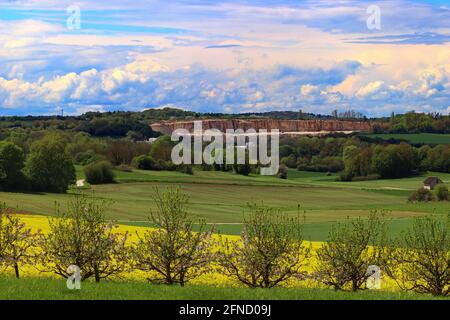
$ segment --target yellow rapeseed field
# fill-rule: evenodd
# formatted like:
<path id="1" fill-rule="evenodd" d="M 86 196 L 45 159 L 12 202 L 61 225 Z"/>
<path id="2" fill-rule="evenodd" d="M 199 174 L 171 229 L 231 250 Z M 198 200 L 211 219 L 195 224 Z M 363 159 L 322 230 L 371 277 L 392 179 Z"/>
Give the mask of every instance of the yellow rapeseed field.
<path id="1" fill-rule="evenodd" d="M 204 275 L 193 281 L 190 283 L 225 287 L 236 286 L 240 286 L 239 282 L 233 280 L 220 273 L 218 270 Z M 43 234 L 49 232 L 49 228 L 48 217 L 37 215 L 19 215 L 22 221 L 34 232 L 41 231 Z M 128 233 L 130 242 L 134 242 L 137 238 L 137 234 L 141 235 L 150 228 L 146 227 L 119 225 L 116 232 L 123 233 Z M 322 242 L 307 242 L 304 244 L 311 247 L 311 257 L 305 271 L 312 271 L 315 263 L 315 251 L 322 246 Z M 320 285 L 313 281 L 309 280 L 295 280 L 288 284 L 288 286 L 297 287 L 306 287 L 310 288 L 315 287 L 320 287 Z M 31 266 L 22 267 L 22 276 L 45 276 L 58 277 L 58 276 L 45 273 L 46 274 L 41 273 Z M 129 280 L 145 280 L 145 273 L 136 270 L 123 275 L 120 277 Z M 382 286 L 381 290 L 398 290 L 398 288 L 392 280 L 383 277 Z M 226 235 L 221 235 L 220 237 L 230 240 L 239 240 L 240 236 Z"/>

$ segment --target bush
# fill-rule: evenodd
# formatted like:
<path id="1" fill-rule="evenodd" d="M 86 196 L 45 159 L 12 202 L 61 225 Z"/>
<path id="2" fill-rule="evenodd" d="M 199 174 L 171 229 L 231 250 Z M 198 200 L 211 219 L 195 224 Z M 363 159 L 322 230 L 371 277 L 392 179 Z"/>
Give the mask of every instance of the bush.
<path id="1" fill-rule="evenodd" d="M 158 170 L 162 169 L 160 167 L 154 159 L 154 158 L 150 156 L 141 155 L 136 157 L 132 160 L 132 166 L 137 169 L 146 170 Z"/>
<path id="2" fill-rule="evenodd" d="M 381 178 L 381 176 L 377 174 L 373 174 L 366 176 L 362 176 L 354 177 L 353 176 L 352 181 L 366 181 L 377 180 Z"/>
<path id="3" fill-rule="evenodd" d="M 252 171 L 252 165 L 248 164 L 235 164 L 234 166 L 233 164 L 233 169 L 236 174 L 239 174 L 244 176 L 248 176 Z"/>
<path id="4" fill-rule="evenodd" d="M 279 166 L 278 177 L 282 179 L 287 179 L 288 173 L 288 167 L 286 165 L 282 164 Z"/>
<path id="5" fill-rule="evenodd" d="M 159 160 L 157 162 L 157 166 L 161 169 L 159 170 L 175 171 L 177 168 L 177 166 L 170 160 L 167 161 Z"/>
<path id="6" fill-rule="evenodd" d="M 438 185 L 435 190 L 436 198 L 440 201 L 448 201 L 450 198 L 449 194 L 449 190 L 447 186 L 440 184 L 442 185 Z"/>
<path id="7" fill-rule="evenodd" d="M 177 166 L 177 171 L 183 173 L 187 174 L 192 175 L 194 174 L 192 165 L 181 165 Z"/>
<path id="8" fill-rule="evenodd" d="M 315 157 L 309 162 L 304 158 L 299 158 L 297 165 L 297 170 L 301 171 L 324 172 L 324 173 L 329 172 L 338 172 L 344 170 L 344 164 L 343 160 L 338 157 L 328 157 L 322 158 Z"/>
<path id="9" fill-rule="evenodd" d="M 352 181 L 353 178 L 352 175 L 346 172 L 344 172 L 340 174 L 338 179 L 337 180 L 339 181 L 348 182 Z"/>
<path id="10" fill-rule="evenodd" d="M 297 164 L 297 158 L 293 155 L 292 154 L 286 157 L 283 157 L 280 162 L 280 163 L 285 165 L 289 168 L 296 168 Z"/>
<path id="11" fill-rule="evenodd" d="M 408 200 L 411 202 L 429 202 L 434 200 L 434 196 L 432 192 L 430 190 L 423 188 L 421 188 L 416 191 L 413 192 L 410 196 Z"/>
<path id="12" fill-rule="evenodd" d="M 84 152 L 80 152 L 75 155 L 74 160 L 76 164 L 83 165 L 83 166 L 99 161 L 101 157 L 91 150 Z"/>
<path id="13" fill-rule="evenodd" d="M 87 182 L 91 184 L 99 184 L 110 183 L 114 182 L 114 174 L 112 169 L 112 165 L 106 161 L 103 161 L 95 163 L 89 165 L 84 168 L 85 177 Z"/>

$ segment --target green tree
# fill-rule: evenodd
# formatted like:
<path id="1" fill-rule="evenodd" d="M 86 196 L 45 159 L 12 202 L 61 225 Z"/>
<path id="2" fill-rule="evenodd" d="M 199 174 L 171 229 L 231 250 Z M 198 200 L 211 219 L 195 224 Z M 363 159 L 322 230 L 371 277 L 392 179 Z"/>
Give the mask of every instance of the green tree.
<path id="1" fill-rule="evenodd" d="M 84 167 L 84 171 L 87 182 L 91 184 L 99 184 L 114 183 L 114 173 L 111 164 L 107 161 L 100 161 L 88 165 Z"/>
<path id="2" fill-rule="evenodd" d="M 385 264 L 386 265 L 389 276 L 396 280 L 397 284 L 404 290 L 414 291 L 420 293 L 429 293 L 436 296 L 446 296 L 450 295 L 450 213 L 446 218 L 436 215 L 415 218 L 412 226 L 389 246 L 389 254 Z"/>
<path id="3" fill-rule="evenodd" d="M 171 161 L 171 157 L 172 149 L 175 144 L 175 143 L 171 141 L 171 137 L 169 136 L 163 136 L 159 138 L 151 145 L 150 155 L 154 160 Z"/>
<path id="4" fill-rule="evenodd" d="M 440 185 L 438 185 L 435 190 L 436 198 L 440 201 L 446 201 L 450 199 L 448 186 L 442 184 Z"/>
<path id="5" fill-rule="evenodd" d="M 32 146 L 31 153 L 26 163 L 26 173 L 29 178 L 34 189 L 41 191 L 44 191 L 62 193 L 66 192 L 70 184 L 74 183 L 76 179 L 75 170 L 72 159 L 66 150 L 66 143 L 56 135 L 50 135 L 36 142 Z"/>
<path id="6" fill-rule="evenodd" d="M 126 244 L 128 234 L 122 235 L 113 230 L 118 226 L 114 223 L 106 220 L 105 212 L 109 207 L 109 202 L 84 195 L 78 195 L 69 201 L 66 212 L 57 212 L 56 217 L 49 218 L 50 233 L 41 236 L 41 252 L 39 262 L 45 272 L 52 272 L 65 278 L 69 276 L 67 269 L 70 265 L 75 265 L 80 268 L 82 280 L 94 277 L 96 282 L 114 275 L 119 274 L 124 271 L 128 264 L 128 260 Z"/>
<path id="7" fill-rule="evenodd" d="M 35 255 L 34 250 L 39 233 L 33 234 L 30 229 L 26 228 L 24 223 L 16 216 L 7 213 L 4 205 L 0 205 L 0 270 L 2 267 L 7 269 L 11 268 L 14 270 L 16 278 L 20 278 L 20 268 L 26 265 L 33 264 Z"/>
<path id="8" fill-rule="evenodd" d="M 386 233 L 385 224 L 382 220 L 380 215 L 373 211 L 367 220 L 361 218 L 349 220 L 345 223 L 341 223 L 333 225 L 328 237 L 328 241 L 323 244 L 321 248 L 317 250 L 317 257 L 318 261 L 315 267 L 315 276 L 318 281 L 337 290 L 347 290 L 356 291 L 364 288 L 367 280 L 371 275 L 367 272 L 370 265 L 379 265 L 384 261 L 383 257 L 386 238 L 385 237 Z"/>
<path id="9" fill-rule="evenodd" d="M 178 284 L 182 286 L 189 281 L 208 271 L 214 256 L 211 250 L 212 244 L 212 230 L 204 232 L 205 224 L 201 223 L 198 232 L 193 231 L 194 224 L 189 217 L 188 197 L 178 189 L 168 189 L 163 192 L 156 189 L 154 199 L 157 209 L 151 212 L 150 222 L 158 228 L 156 230 L 146 231 L 143 236 L 138 236 L 139 240 L 133 248 L 132 252 L 134 267 L 148 273 L 148 280 L 154 282 L 161 282 L 170 285 Z"/>
<path id="10" fill-rule="evenodd" d="M 23 183 L 23 178 L 24 178 L 22 170 L 24 167 L 25 156 L 21 148 L 14 144 L 10 142 L 0 142 L 0 186 L 6 189 L 12 189 L 20 187 Z"/>
<path id="11" fill-rule="evenodd" d="M 225 241 L 222 245 L 218 257 L 218 261 L 226 275 L 251 288 L 271 288 L 286 282 L 295 277 L 303 278 L 305 273 L 304 267 L 310 254 L 310 247 L 303 242 L 303 222 L 299 217 L 291 218 L 263 205 L 249 205 L 250 214 L 245 217 L 244 226 L 240 241 Z"/>
<path id="12" fill-rule="evenodd" d="M 418 169 L 418 154 L 414 150 L 412 146 L 406 143 L 402 143 L 396 146 L 388 146 L 389 151 L 394 159 L 394 166 L 393 170 L 394 172 L 393 176 L 397 178 L 404 177 L 411 175 Z"/>
<path id="13" fill-rule="evenodd" d="M 388 152 L 383 146 L 378 146 L 374 148 L 372 160 L 372 171 L 378 174 L 383 178 L 388 178 L 392 177 L 394 173 L 393 170 L 394 164 L 394 160 L 392 156 L 392 153 Z"/>

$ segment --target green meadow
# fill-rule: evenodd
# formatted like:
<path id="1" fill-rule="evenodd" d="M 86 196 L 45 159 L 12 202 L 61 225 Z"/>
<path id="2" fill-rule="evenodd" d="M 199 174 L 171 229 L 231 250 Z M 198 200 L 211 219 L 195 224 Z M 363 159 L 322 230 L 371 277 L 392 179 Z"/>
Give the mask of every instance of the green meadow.
<path id="1" fill-rule="evenodd" d="M 86 186 L 82 188 L 73 187 L 68 194 L 32 193 L 0 193 L 0 200 L 19 212 L 46 215 L 54 214 L 56 201 L 64 206 L 65 201 L 76 193 L 83 192 L 93 193 L 95 197 L 112 200 L 113 203 L 109 211 L 110 218 L 114 219 L 123 224 L 138 225 L 148 225 L 147 218 L 154 205 L 152 195 L 156 187 L 178 186 L 190 196 L 191 212 L 196 219 L 203 219 L 209 224 L 214 224 L 218 232 L 225 234 L 239 234 L 241 230 L 245 206 L 249 203 L 262 203 L 274 207 L 289 215 L 300 214 L 305 217 L 305 232 L 308 239 L 318 241 L 325 240 L 331 224 L 349 217 L 367 216 L 371 210 L 387 210 L 391 232 L 396 233 L 408 226 L 412 217 L 432 213 L 444 214 L 450 211 L 450 204 L 446 202 L 420 203 L 408 203 L 407 199 L 411 191 L 419 188 L 426 177 L 432 175 L 439 176 L 445 183 L 450 184 L 450 174 L 434 173 L 404 179 L 351 182 L 336 182 L 336 176 L 327 176 L 322 173 L 302 172 L 290 170 L 287 180 L 267 176 L 253 175 L 247 177 L 225 172 L 206 171 L 195 171 L 194 176 L 175 172 L 136 170 L 132 172 L 115 171 L 117 183 L 108 185 Z M 78 179 L 84 179 L 82 168 L 77 166 Z"/>
<path id="2" fill-rule="evenodd" d="M 450 144 L 450 134 L 444 134 L 422 133 L 417 134 L 369 134 L 364 136 L 376 138 L 380 138 L 386 140 L 393 139 L 404 140 L 414 144 L 436 144 L 434 145 L 441 144 Z"/>

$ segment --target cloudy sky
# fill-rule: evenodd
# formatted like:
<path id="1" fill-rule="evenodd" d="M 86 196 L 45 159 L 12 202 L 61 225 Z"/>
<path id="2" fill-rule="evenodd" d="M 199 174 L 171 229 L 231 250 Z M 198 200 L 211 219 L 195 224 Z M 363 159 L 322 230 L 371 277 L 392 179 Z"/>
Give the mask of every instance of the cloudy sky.
<path id="1" fill-rule="evenodd" d="M 388 115 L 392 112 L 416 111 L 450 113 L 450 5 L 448 0 L 386 1 L 319 0 L 315 1 L 283 0 L 238 0 L 218 1 L 194 0 L 74 1 L 56 0 L 0 0 L 0 115 L 55 114 L 63 107 L 67 114 L 79 114 L 91 110 L 138 110 L 168 106 L 204 112 L 247 112 L 277 110 L 300 110 L 325 114 L 335 110 L 355 109 L 369 116 Z M 376 23 L 377 6 L 380 10 L 380 25 Z"/>

